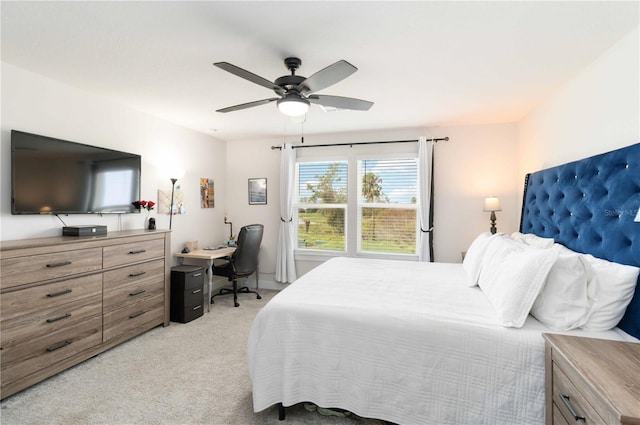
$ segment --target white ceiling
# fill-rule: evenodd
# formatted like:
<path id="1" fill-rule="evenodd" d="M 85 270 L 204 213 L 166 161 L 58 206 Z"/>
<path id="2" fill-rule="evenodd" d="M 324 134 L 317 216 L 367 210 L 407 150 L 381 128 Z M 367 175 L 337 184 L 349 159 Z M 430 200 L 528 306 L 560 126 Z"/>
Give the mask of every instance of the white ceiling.
<path id="1" fill-rule="evenodd" d="M 304 122 L 304 134 L 519 121 L 530 110 L 592 62 L 639 23 L 639 1 L 537 2 L 190 2 L 1 2 L 2 61 L 77 87 L 190 128 L 227 140 L 279 136 L 301 124 L 290 121 L 278 112 L 275 103 L 226 114 L 216 113 L 216 109 L 274 96 L 271 91 L 213 67 L 212 62 L 226 61 L 271 80 L 288 73 L 282 61 L 287 55 L 303 59 L 298 75 L 308 76 L 343 58 L 359 68 L 354 75 L 318 93 L 354 97 L 376 102 L 369 112 L 344 111 L 326 112 L 313 105 Z"/>

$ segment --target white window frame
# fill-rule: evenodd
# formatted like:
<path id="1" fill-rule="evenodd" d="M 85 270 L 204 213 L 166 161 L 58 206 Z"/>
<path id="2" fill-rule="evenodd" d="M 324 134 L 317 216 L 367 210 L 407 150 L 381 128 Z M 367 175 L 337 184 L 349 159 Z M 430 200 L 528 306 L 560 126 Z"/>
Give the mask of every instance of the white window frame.
<path id="1" fill-rule="evenodd" d="M 298 256 L 307 255 L 333 257 L 347 255 L 349 242 L 348 231 L 348 207 L 349 203 L 345 204 L 327 204 L 305 203 L 298 202 L 300 182 L 299 179 L 299 163 L 326 163 L 345 162 L 347 165 L 347 199 L 349 199 L 349 185 L 350 181 L 349 170 L 350 165 L 348 159 L 336 157 L 335 158 L 325 159 L 307 158 L 309 159 L 297 159 L 295 167 L 295 195 L 294 208 L 295 212 L 293 216 L 294 220 L 295 243 L 294 254 L 297 254 L 295 259 L 299 259 Z M 306 248 L 302 248 L 298 246 L 298 231 L 300 224 L 298 210 L 302 208 L 311 208 L 315 209 L 330 208 L 342 208 L 346 211 L 344 212 L 345 222 L 344 237 L 345 241 L 344 250 L 333 250 Z"/>
<path id="2" fill-rule="evenodd" d="M 361 193 L 361 183 L 358 178 L 359 174 L 359 160 L 376 160 L 395 159 L 418 158 L 417 145 L 413 148 L 398 149 L 397 144 L 391 152 L 385 153 L 378 150 L 391 149 L 393 146 L 386 145 L 376 150 L 374 146 L 367 146 L 366 152 L 357 153 L 350 150 L 345 151 L 343 156 L 334 153 L 330 155 L 316 154 L 309 152 L 304 152 L 305 156 L 296 158 L 295 186 L 299 189 L 299 173 L 298 164 L 305 162 L 347 162 L 347 201 L 345 212 L 345 251 L 327 250 L 321 250 L 306 248 L 297 248 L 299 222 L 297 209 L 303 204 L 297 203 L 298 195 L 296 191 L 296 201 L 294 205 L 296 212 L 294 216 L 295 241 L 294 256 L 296 261 L 323 261 L 330 258 L 343 256 L 368 258 L 391 259 L 417 261 L 419 257 L 417 253 L 408 254 L 394 253 L 383 253 L 364 251 L 360 250 L 361 229 L 360 224 L 359 197 Z M 416 218 L 416 250 L 419 250 L 419 220 Z M 417 207 L 420 203 L 420 188 L 417 187 L 416 217 L 417 217 Z M 408 204 L 396 204 L 398 208 L 406 208 Z M 316 208 L 319 204 L 309 204 Z M 344 204 L 324 204 L 335 206 Z M 384 207 L 391 207 L 395 204 L 389 204 Z M 343 146 L 336 149 L 345 149 Z"/>
<path id="3" fill-rule="evenodd" d="M 416 204 L 386 204 L 361 202 L 362 184 L 362 178 L 361 161 L 368 160 L 388 160 L 417 159 L 417 153 L 399 153 L 397 154 L 361 154 L 356 157 L 356 177 L 357 185 L 355 198 L 357 215 L 356 222 L 357 237 L 356 238 L 356 256 L 361 257 L 387 258 L 402 259 L 418 259 L 418 254 L 419 230 L 418 206 L 420 202 L 420 193 L 419 182 L 416 175 Z M 407 209 L 411 209 L 415 210 L 416 218 L 415 234 L 416 242 L 416 251 L 413 253 L 397 253 L 383 252 L 363 251 L 361 246 L 362 244 L 362 208 L 368 208 L 366 207 L 392 209 L 390 208 Z"/>

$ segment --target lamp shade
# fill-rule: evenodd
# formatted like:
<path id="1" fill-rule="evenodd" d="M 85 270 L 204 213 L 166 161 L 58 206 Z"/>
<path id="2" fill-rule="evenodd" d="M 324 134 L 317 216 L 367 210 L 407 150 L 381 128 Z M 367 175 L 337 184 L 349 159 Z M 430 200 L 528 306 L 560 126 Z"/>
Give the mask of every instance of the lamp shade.
<path id="1" fill-rule="evenodd" d="M 500 211 L 501 211 L 499 199 L 496 197 L 486 197 L 484 201 L 484 206 L 483 211 L 487 212 Z"/>
<path id="2" fill-rule="evenodd" d="M 286 97 L 277 101 L 277 105 L 279 110 L 285 115 L 294 117 L 299 116 L 306 114 L 308 110 L 310 105 L 309 101 L 298 96 L 286 96 Z"/>

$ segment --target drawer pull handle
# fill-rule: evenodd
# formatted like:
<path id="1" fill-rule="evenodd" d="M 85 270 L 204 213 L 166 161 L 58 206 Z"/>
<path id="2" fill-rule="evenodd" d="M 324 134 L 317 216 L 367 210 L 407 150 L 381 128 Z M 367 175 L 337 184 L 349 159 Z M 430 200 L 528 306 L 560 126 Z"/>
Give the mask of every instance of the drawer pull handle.
<path id="1" fill-rule="evenodd" d="M 132 319 L 140 316 L 146 313 L 144 312 L 146 311 L 140 311 L 135 313 L 134 313 L 129 316 L 130 319 Z"/>
<path id="2" fill-rule="evenodd" d="M 202 291 L 202 289 L 196 289 L 192 291 L 192 294 L 196 294 Z"/>
<path id="3" fill-rule="evenodd" d="M 132 296 L 136 296 L 142 294 L 146 292 L 147 291 L 143 289 L 139 289 L 139 290 L 133 292 L 128 295 Z"/>
<path id="4" fill-rule="evenodd" d="M 141 272 L 137 272 L 129 274 L 129 277 L 136 277 L 146 274 L 146 272 L 144 271 L 139 271 Z"/>
<path id="5" fill-rule="evenodd" d="M 201 306 L 203 305 L 197 305 L 199 306 L 195 306 L 192 310 L 195 311 L 203 307 Z"/>
<path id="6" fill-rule="evenodd" d="M 67 319 L 65 318 L 71 317 L 71 313 L 66 313 L 66 314 L 56 317 L 47 319 L 46 322 L 48 323 L 52 323 L 56 322 L 60 320 Z"/>
<path id="7" fill-rule="evenodd" d="M 52 352 L 62 348 L 66 346 L 71 344 L 74 341 L 69 340 L 65 340 L 52 346 L 47 348 L 46 351 L 48 352 Z"/>
<path id="8" fill-rule="evenodd" d="M 198 277 L 202 275 L 202 274 L 200 271 L 199 273 L 193 274 L 192 277 Z"/>
<path id="9" fill-rule="evenodd" d="M 51 298 L 67 294 L 72 292 L 72 289 L 67 289 L 53 293 L 52 293 L 45 295 L 50 298 Z"/>
<path id="10" fill-rule="evenodd" d="M 144 249 L 137 249 L 139 250 L 135 250 L 129 251 L 128 255 L 129 254 L 137 254 L 144 253 L 147 251 Z"/>
<path id="11" fill-rule="evenodd" d="M 570 397 L 566 395 L 562 394 L 561 395 L 561 399 L 563 402 L 565 406 L 569 411 L 572 416 L 573 416 L 575 421 L 581 421 L 586 422 L 586 418 L 583 416 L 578 415 L 571 405 L 570 402 Z"/>
<path id="12" fill-rule="evenodd" d="M 46 265 L 47 268 L 52 268 L 64 266 L 69 265 L 73 264 L 72 263 L 71 261 L 64 261 L 62 262 L 61 262 L 49 264 Z"/>

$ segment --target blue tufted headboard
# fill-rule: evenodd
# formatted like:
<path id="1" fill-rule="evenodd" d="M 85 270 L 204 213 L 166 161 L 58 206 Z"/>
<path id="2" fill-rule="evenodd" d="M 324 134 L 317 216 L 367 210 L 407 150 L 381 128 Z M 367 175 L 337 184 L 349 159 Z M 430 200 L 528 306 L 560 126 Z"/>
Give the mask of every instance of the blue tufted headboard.
<path id="1" fill-rule="evenodd" d="M 640 143 L 623 148 L 526 175 L 520 229 L 521 233 L 531 233 L 544 237 L 552 237 L 556 241 L 577 252 L 588 253 L 607 260 L 640 267 L 640 222 L 634 222 L 640 203 Z M 634 296 L 618 326 L 631 335 L 640 338 L 640 278 Z"/>

